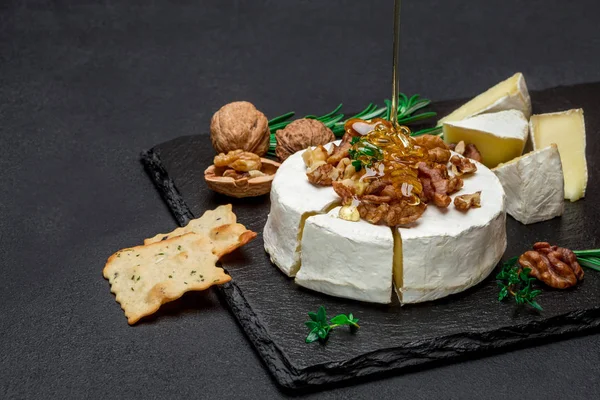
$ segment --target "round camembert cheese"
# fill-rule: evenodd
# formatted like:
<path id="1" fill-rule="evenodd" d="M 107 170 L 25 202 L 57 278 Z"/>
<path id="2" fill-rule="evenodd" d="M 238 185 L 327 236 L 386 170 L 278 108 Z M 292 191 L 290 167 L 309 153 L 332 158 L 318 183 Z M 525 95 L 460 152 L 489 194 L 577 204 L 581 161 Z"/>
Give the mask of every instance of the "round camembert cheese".
<path id="1" fill-rule="evenodd" d="M 394 287 L 401 303 L 414 303 L 432 300 L 463 291 L 485 279 L 498 263 L 506 248 L 505 206 L 504 191 L 496 175 L 479 162 L 477 173 L 464 177 L 464 187 L 453 196 L 481 191 L 481 207 L 462 212 L 455 209 L 453 203 L 444 211 L 430 204 L 421 218 L 410 227 L 394 228 L 371 224 L 363 220 L 356 222 L 343 220 L 338 217 L 340 199 L 330 187 L 315 186 L 308 182 L 302 152 L 298 152 L 282 163 L 273 182 L 271 192 L 271 209 L 264 231 L 264 243 L 273 263 L 288 276 L 295 277 L 298 285 L 330 295 L 376 303 L 390 303 Z"/>

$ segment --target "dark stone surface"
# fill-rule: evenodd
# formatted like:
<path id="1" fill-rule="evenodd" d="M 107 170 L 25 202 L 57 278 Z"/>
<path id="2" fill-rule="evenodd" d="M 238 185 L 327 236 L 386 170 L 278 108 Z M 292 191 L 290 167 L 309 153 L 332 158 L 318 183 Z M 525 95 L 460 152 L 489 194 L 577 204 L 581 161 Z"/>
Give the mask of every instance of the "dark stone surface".
<path id="1" fill-rule="evenodd" d="M 517 345 L 534 344 L 543 339 L 597 329 L 600 325 L 600 274 L 590 271 L 586 275 L 585 282 L 572 291 L 547 290 L 538 298 L 545 310 L 541 313 L 526 309 L 516 309 L 512 303 L 498 303 L 497 298 L 498 289 L 493 274 L 481 284 L 462 293 L 438 301 L 401 307 L 396 301 L 390 305 L 375 305 L 334 298 L 301 288 L 272 265 L 263 249 L 262 232 L 270 206 L 268 196 L 250 199 L 230 199 L 211 191 L 201 179 L 204 169 L 211 164 L 214 152 L 206 135 L 182 137 L 159 145 L 142 156 L 152 177 L 165 199 L 176 206 L 170 208 L 178 221 L 185 221 L 190 209 L 197 218 L 207 209 L 231 201 L 239 221 L 260 234 L 258 238 L 240 252 L 233 254 L 222 263 L 234 279 L 221 290 L 235 316 L 267 366 L 280 385 L 292 389 L 328 384 L 396 370 L 410 371 L 411 367 L 438 362 L 459 360 L 467 354 L 488 352 Z M 594 248 L 600 229 L 596 224 L 582 228 L 581 221 L 598 221 L 600 210 L 591 199 L 599 195 L 596 185 L 590 185 L 586 199 L 573 203 L 567 203 L 564 215 L 560 218 L 527 226 L 508 217 L 508 247 L 504 259 L 520 254 L 536 241 L 547 241 L 575 249 Z M 540 113 L 575 108 L 594 109 L 600 96 L 600 83 L 556 88 L 531 93 L 535 112 Z M 307 311 L 315 311 L 322 303 L 332 316 L 339 313 L 352 313 L 361 320 L 361 329 L 355 336 L 335 331 L 326 345 L 306 345 L 303 340 L 307 332 L 303 325 Z M 431 107 L 440 115 L 445 115 L 465 100 L 439 102 Z M 600 131 L 600 118 L 592 112 L 586 120 L 586 128 L 591 134 Z M 587 150 L 588 158 L 600 151 L 600 141 L 589 140 Z M 589 180 L 594 183 L 600 171 L 592 159 L 589 164 Z M 190 207 L 181 215 L 182 203 Z M 157 163 L 158 153 L 163 163 Z"/>
<path id="2" fill-rule="evenodd" d="M 6 0 L 0 2 L 0 374 L 0 399 L 58 398 L 188 399 L 193 398 L 266 399 L 284 397 L 231 314 L 213 291 L 187 295 L 152 320 L 130 328 L 101 273 L 105 261 L 115 250 L 140 243 L 143 238 L 175 228 L 175 220 L 139 163 L 140 151 L 174 138 L 206 132 L 213 112 L 234 99 L 250 100 L 269 117 L 293 110 L 301 114 L 326 112 L 342 101 L 346 109 L 355 110 L 388 97 L 392 0 L 368 1 L 344 0 L 128 0 Z M 521 69 L 531 89 L 600 81 L 600 31 L 597 23 L 600 6 L 598 0 L 507 0 L 475 1 L 404 0 L 401 88 L 437 100 L 471 96 Z M 508 399 L 600 398 L 600 333 L 481 358 L 466 355 L 464 363 L 444 364 L 349 387 L 340 387 L 313 395 L 319 399 Z M 595 225 L 597 221 L 581 221 L 571 228 L 556 226 L 567 239 Z M 587 119 L 599 111 L 586 108 Z M 587 132 L 591 141 L 599 133 Z M 598 238 L 588 238 L 599 248 Z M 533 226 L 527 239 L 535 237 Z"/>

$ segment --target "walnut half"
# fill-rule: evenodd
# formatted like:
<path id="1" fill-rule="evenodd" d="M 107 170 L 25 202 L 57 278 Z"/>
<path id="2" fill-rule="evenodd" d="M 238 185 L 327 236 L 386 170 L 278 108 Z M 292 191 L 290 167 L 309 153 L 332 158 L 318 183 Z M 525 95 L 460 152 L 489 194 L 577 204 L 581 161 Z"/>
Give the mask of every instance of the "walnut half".
<path id="1" fill-rule="evenodd" d="M 584 273 L 575 255 L 571 250 L 557 246 L 553 246 L 546 242 L 538 242 L 533 245 L 534 250 L 527 251 L 519 257 L 518 261 L 521 267 L 531 269 L 529 275 L 534 277 L 553 288 L 562 289 L 574 286 L 583 279 Z"/>
<path id="2" fill-rule="evenodd" d="M 480 200 L 481 190 L 472 194 L 466 194 L 457 196 L 454 198 L 454 202 L 455 208 L 461 211 L 466 211 L 471 208 L 477 208 L 481 206 L 481 198 Z"/>

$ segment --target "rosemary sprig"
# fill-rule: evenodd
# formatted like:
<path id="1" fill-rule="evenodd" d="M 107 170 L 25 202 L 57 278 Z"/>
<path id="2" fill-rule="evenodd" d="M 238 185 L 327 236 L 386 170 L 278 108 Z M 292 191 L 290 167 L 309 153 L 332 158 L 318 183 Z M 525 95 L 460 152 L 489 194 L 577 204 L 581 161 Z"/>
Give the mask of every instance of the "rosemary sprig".
<path id="1" fill-rule="evenodd" d="M 353 331 L 359 328 L 358 319 L 354 318 L 352 314 L 347 315 L 343 314 L 340 314 L 334 317 L 328 322 L 327 321 L 326 312 L 324 306 L 320 306 L 317 312 L 309 312 L 308 315 L 311 319 L 305 322 L 305 324 L 309 330 L 309 333 L 305 340 L 306 343 L 311 343 L 318 340 L 325 341 L 331 330 L 339 326 L 348 325 Z"/>
<path id="2" fill-rule="evenodd" d="M 364 109 L 360 112 L 347 118 L 341 111 L 343 105 L 339 104 L 335 109 L 328 113 L 321 116 L 309 115 L 304 117 L 319 120 L 332 130 L 336 137 L 341 137 L 344 133 L 344 124 L 348 119 L 359 118 L 366 120 L 377 118 L 383 118 L 389 120 L 392 112 L 391 107 L 391 101 L 387 99 L 384 101 L 385 107 L 380 107 L 375 104 L 371 103 Z M 404 94 L 400 92 L 397 112 L 399 124 L 406 125 L 424 121 L 438 115 L 434 112 L 417 112 L 428 106 L 432 101 L 422 98 L 418 94 L 414 95 L 409 98 Z M 285 128 L 291 122 L 295 112 L 289 112 L 269 120 L 270 138 L 269 155 L 274 156 L 276 144 L 275 133 L 277 130 Z M 434 127 L 413 132 L 411 136 L 419 136 L 425 134 L 441 135 L 441 127 Z"/>

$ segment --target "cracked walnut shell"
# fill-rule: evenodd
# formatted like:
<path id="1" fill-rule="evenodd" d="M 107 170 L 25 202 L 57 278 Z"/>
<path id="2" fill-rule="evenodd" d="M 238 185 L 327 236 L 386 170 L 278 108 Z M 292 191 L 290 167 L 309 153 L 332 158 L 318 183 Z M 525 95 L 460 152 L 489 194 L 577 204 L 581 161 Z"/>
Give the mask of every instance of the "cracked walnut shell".
<path id="1" fill-rule="evenodd" d="M 282 162 L 296 152 L 312 146 L 317 146 L 326 144 L 335 140 L 335 136 L 331 130 L 318 120 L 304 118 L 293 121 L 283 129 L 276 132 L 276 154 Z"/>
<path id="2" fill-rule="evenodd" d="M 204 177 L 208 187 L 214 191 L 236 198 L 251 197 L 263 195 L 270 192 L 272 182 L 280 163 L 267 159 L 263 158 L 259 159 L 260 165 L 260 169 L 254 169 L 247 171 L 237 171 L 228 165 L 221 164 L 227 160 L 220 159 L 218 164 L 224 166 L 216 166 L 217 162 L 206 169 L 204 173 Z M 233 163 L 240 160 L 236 159 Z"/>
<path id="3" fill-rule="evenodd" d="M 263 113 L 256 109 L 254 105 L 245 101 L 239 101 L 227 104 L 217 111 L 212 118 L 210 128 L 210 133 L 211 141 L 217 153 L 226 153 L 230 151 L 239 149 L 253 153 L 262 156 L 268 151 L 270 134 L 267 118 Z"/>

